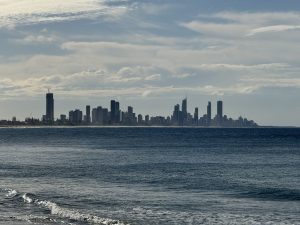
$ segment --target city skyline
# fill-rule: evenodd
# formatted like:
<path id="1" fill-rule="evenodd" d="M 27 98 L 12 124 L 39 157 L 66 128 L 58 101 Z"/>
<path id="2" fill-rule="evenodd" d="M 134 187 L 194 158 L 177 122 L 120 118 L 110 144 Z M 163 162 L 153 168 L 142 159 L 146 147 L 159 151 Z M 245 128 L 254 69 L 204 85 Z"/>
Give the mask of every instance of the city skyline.
<path id="1" fill-rule="evenodd" d="M 49 92 L 46 95 L 46 113 L 43 115 L 41 120 L 34 118 L 26 118 L 25 121 L 28 125 L 69 125 L 76 126 L 83 125 L 106 126 L 112 125 L 115 126 L 188 126 L 215 127 L 257 127 L 258 125 L 253 121 L 241 116 L 237 119 L 233 119 L 229 116 L 223 113 L 223 101 L 219 100 L 216 102 L 217 110 L 217 114 L 212 118 L 212 105 L 209 100 L 207 104 L 206 111 L 203 115 L 199 115 L 199 107 L 195 107 L 193 113 L 188 111 L 188 97 L 183 98 L 181 105 L 179 104 L 174 105 L 173 112 L 167 116 L 163 116 L 159 114 L 151 115 L 147 114 L 143 115 L 135 111 L 133 106 L 127 106 L 127 110 L 124 110 L 120 107 L 121 103 L 115 100 L 110 100 L 110 107 L 97 106 L 93 107 L 86 105 L 85 112 L 79 108 L 69 110 L 68 114 L 60 114 L 59 118 L 54 118 L 54 94 Z M 13 117 L 12 122 L 14 125 L 17 119 Z"/>
<path id="2" fill-rule="evenodd" d="M 165 102 L 175 105 L 177 100 L 187 95 L 191 102 L 196 103 L 188 111 L 199 105 L 204 105 L 208 99 L 214 102 L 221 98 L 225 103 L 229 114 L 235 118 L 242 114 L 253 119 L 262 125 L 300 126 L 300 104 L 297 104 L 300 94 L 300 63 L 298 39 L 300 30 L 300 2 L 295 0 L 250 1 L 229 0 L 225 2 L 217 1 L 192 0 L 188 2 L 147 0 L 87 0 L 61 1 L 36 0 L 20 1 L 1 1 L 0 16 L 0 119 L 11 119 L 12 114 L 21 119 L 31 116 L 38 117 L 45 111 L 40 106 L 45 100 L 39 95 L 49 88 L 61 98 L 56 104 L 59 114 L 77 106 L 104 104 L 111 99 L 116 99 L 126 105 L 134 105 L 137 110 L 143 114 L 147 112 L 155 113 L 155 109 L 159 108 L 162 115 L 166 115 L 170 112 Z M 199 108 L 199 115 L 206 109 Z"/>
<path id="3" fill-rule="evenodd" d="M 77 107 L 68 111 L 68 113 L 60 114 L 58 118 L 55 115 L 55 108 L 56 110 L 54 94 L 48 90 L 45 96 L 45 112 L 39 119 L 32 116 L 27 117 L 23 120 L 18 119 L 13 115 L 11 120 L 0 120 L 0 125 L 3 126 L 25 125 L 34 126 L 46 125 L 67 126 L 112 126 L 189 126 L 212 127 L 258 127 L 257 123 L 240 115 L 238 118 L 234 119 L 223 113 L 223 101 L 219 100 L 216 103 L 216 108 L 217 112 L 215 116 L 212 116 L 212 106 L 211 101 L 208 101 L 206 108 L 206 112 L 203 114 L 199 113 L 199 107 L 195 107 L 193 112 L 189 112 L 188 107 L 188 98 L 186 97 L 182 100 L 181 104 L 178 103 L 174 105 L 173 111 L 166 116 L 161 115 L 157 110 L 155 115 L 146 114 L 144 115 L 135 111 L 133 106 L 127 106 L 127 110 L 123 110 L 119 101 L 114 100 L 110 100 L 110 106 L 106 108 L 102 106 L 97 106 L 85 105 L 85 112 L 81 108 Z"/>

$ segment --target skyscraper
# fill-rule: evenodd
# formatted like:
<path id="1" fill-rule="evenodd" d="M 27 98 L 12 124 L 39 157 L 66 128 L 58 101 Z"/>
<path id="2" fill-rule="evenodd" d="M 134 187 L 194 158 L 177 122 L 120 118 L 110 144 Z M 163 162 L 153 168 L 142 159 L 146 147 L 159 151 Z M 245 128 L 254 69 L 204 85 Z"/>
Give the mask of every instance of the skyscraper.
<path id="1" fill-rule="evenodd" d="M 194 113 L 194 122 L 196 126 L 198 125 L 199 115 L 199 111 L 198 107 L 196 107 Z"/>
<path id="2" fill-rule="evenodd" d="M 223 115 L 223 103 L 222 101 L 218 101 L 217 104 L 217 119 L 218 125 L 222 125 Z"/>
<path id="3" fill-rule="evenodd" d="M 115 105 L 115 120 L 113 120 L 117 123 L 121 122 L 120 121 L 120 106 L 119 102 L 116 102 Z"/>
<path id="4" fill-rule="evenodd" d="M 110 109 L 110 119 L 111 123 L 114 123 L 115 119 L 116 109 L 116 101 L 115 100 L 111 100 Z"/>
<path id="5" fill-rule="evenodd" d="M 90 124 L 91 120 L 91 109 L 89 105 L 87 105 L 86 108 L 86 121 L 84 121 L 88 124 Z"/>
<path id="6" fill-rule="evenodd" d="M 173 115 L 172 118 L 174 125 L 179 125 L 180 121 L 180 108 L 179 104 L 176 104 L 174 107 Z"/>
<path id="7" fill-rule="evenodd" d="M 187 98 L 186 98 L 182 100 L 182 125 L 186 125 L 187 121 Z"/>
<path id="8" fill-rule="evenodd" d="M 47 93 L 46 96 L 46 122 L 51 123 L 55 122 L 54 121 L 54 100 L 53 93 Z"/>
<path id="9" fill-rule="evenodd" d="M 210 126 L 211 122 L 211 103 L 209 100 L 207 107 L 207 126 Z"/>

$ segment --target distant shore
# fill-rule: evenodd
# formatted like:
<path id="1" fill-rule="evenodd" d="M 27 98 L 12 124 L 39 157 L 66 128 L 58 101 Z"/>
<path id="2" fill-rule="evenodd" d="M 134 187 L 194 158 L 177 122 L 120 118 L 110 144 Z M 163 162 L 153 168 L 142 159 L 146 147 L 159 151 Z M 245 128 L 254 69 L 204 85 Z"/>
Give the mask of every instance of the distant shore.
<path id="1" fill-rule="evenodd" d="M 158 126 L 152 125 L 146 126 L 136 126 L 116 125 L 0 125 L 0 128 L 185 128 L 198 129 L 196 128 L 203 129 L 235 129 L 233 128 L 239 129 L 243 128 L 245 129 L 249 129 L 274 128 L 300 128 L 300 127 L 296 126 L 266 126 L 246 127 L 236 127 L 208 126 Z"/>

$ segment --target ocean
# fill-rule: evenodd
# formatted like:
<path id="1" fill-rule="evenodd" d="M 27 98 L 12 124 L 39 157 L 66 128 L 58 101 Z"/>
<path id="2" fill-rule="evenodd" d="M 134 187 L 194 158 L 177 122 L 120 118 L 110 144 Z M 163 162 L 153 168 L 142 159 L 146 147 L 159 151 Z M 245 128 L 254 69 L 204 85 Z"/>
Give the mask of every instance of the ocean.
<path id="1" fill-rule="evenodd" d="M 0 225 L 55 224 L 156 225 L 261 225 L 283 225 L 300 224 L 300 129 L 292 128 L 255 128 L 251 129 L 195 128 L 153 128 L 121 127 L 85 128 L 76 127 L 72 128 L 0 128 Z"/>

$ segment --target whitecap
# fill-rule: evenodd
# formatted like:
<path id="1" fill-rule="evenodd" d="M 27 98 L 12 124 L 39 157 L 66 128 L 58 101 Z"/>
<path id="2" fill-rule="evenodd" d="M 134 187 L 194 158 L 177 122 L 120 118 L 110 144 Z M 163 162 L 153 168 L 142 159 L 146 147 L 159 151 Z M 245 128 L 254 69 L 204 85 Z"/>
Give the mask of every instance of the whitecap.
<path id="1" fill-rule="evenodd" d="M 29 197 L 27 193 L 26 193 L 22 195 L 22 197 L 25 203 L 32 203 L 33 201 L 33 199 Z"/>
<path id="2" fill-rule="evenodd" d="M 51 214 L 61 217 L 70 219 L 83 222 L 87 222 L 92 223 L 104 225 L 129 225 L 124 223 L 117 220 L 110 219 L 106 218 L 103 218 L 96 216 L 88 214 L 81 213 L 78 211 L 71 209 L 64 208 L 57 205 L 57 204 L 50 201 L 37 201 L 36 204 L 47 208 L 51 211 Z"/>
<path id="3" fill-rule="evenodd" d="M 16 190 L 12 189 L 6 189 L 7 192 L 6 197 L 15 197 L 18 193 Z"/>

